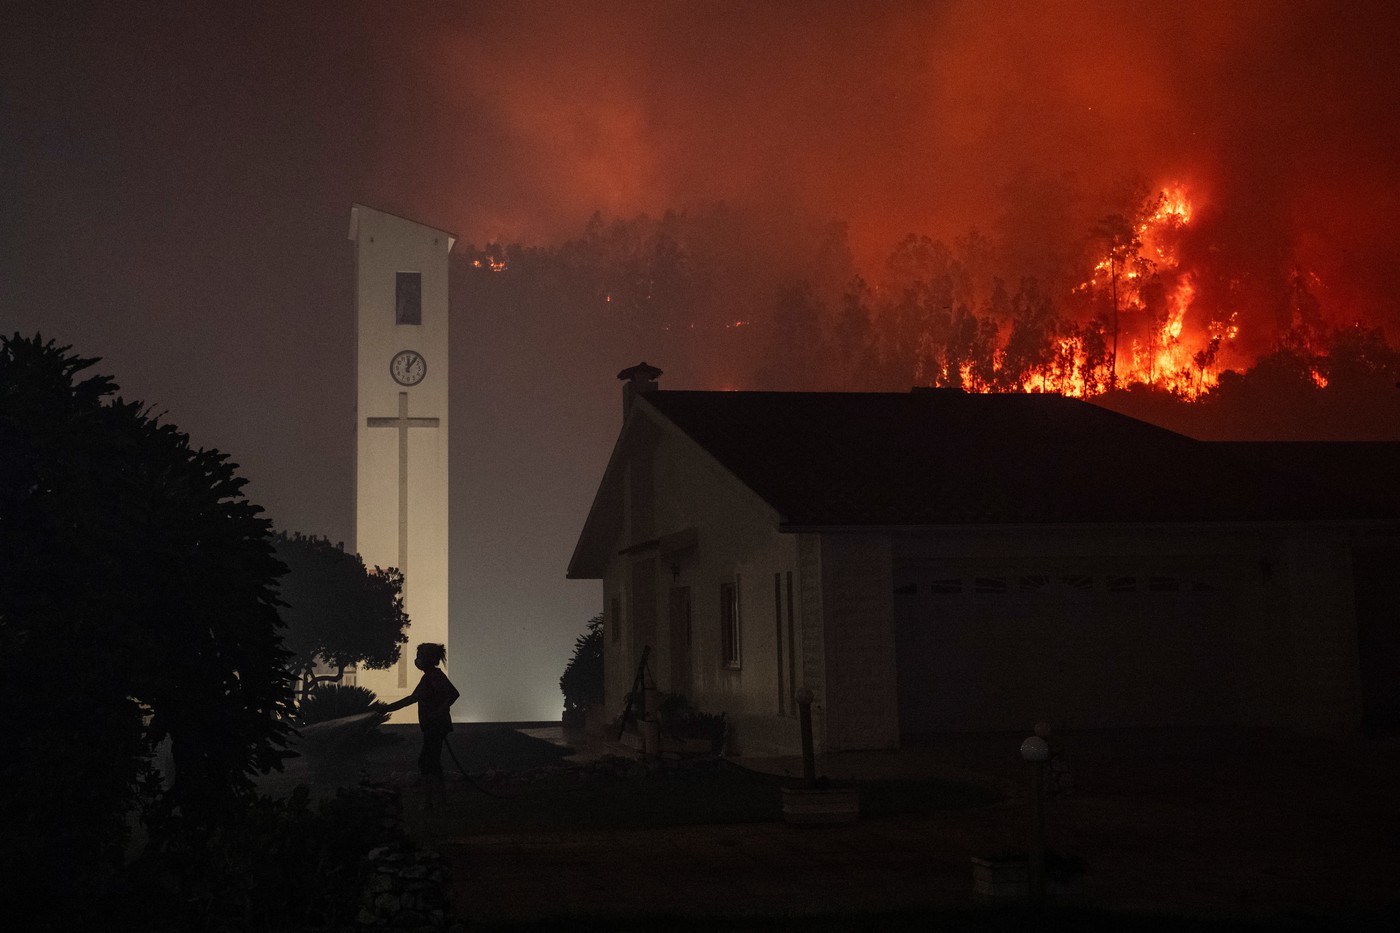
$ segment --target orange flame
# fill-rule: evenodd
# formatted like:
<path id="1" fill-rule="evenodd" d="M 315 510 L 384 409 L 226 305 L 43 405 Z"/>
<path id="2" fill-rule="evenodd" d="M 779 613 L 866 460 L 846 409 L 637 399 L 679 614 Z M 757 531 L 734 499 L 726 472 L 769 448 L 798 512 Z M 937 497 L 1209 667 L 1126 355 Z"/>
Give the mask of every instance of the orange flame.
<path id="1" fill-rule="evenodd" d="M 1188 227 L 1196 210 L 1184 185 L 1166 186 L 1131 225 L 1136 239 L 1129 245 L 1118 244 L 1097 261 L 1090 276 L 1073 291 L 1088 298 L 1116 293 L 1120 344 L 1114 381 L 1120 388 L 1141 383 L 1192 400 L 1218 385 L 1221 355 L 1227 356 L 1239 332 L 1236 313 L 1210 318 L 1196 305 L 1197 289 L 1190 270 L 1181 267 L 1178 245 L 1183 228 Z M 1080 397 L 1108 391 L 1109 380 L 1092 379 L 1081 338 L 1067 337 L 1059 339 L 1054 360 L 1022 384 L 1025 391 L 1055 391 Z M 1152 299 L 1149 290 L 1155 290 L 1162 298 Z"/>

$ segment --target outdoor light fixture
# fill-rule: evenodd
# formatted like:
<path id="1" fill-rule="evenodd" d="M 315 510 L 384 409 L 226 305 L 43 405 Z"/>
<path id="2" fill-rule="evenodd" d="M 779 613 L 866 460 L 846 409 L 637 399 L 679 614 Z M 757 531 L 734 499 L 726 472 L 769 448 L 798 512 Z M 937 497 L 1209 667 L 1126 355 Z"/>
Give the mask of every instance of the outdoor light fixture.
<path id="1" fill-rule="evenodd" d="M 1025 762 L 1038 763 L 1049 761 L 1050 751 L 1047 741 L 1039 736 L 1032 736 L 1025 739 L 1020 747 L 1020 753 Z"/>

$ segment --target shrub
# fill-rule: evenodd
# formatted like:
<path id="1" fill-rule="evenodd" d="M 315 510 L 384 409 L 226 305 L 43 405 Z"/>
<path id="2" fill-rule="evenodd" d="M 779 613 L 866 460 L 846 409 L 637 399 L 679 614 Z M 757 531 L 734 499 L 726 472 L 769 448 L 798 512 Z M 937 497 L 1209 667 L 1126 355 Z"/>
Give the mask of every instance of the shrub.
<path id="1" fill-rule="evenodd" d="M 369 712 L 376 702 L 375 694 L 365 687 L 334 684 L 321 684 L 316 687 L 297 709 L 301 725 L 309 725 Z"/>
<path id="2" fill-rule="evenodd" d="M 129 918 L 136 921 L 156 903 L 165 904 L 158 919 L 173 929 L 243 930 L 342 927 L 354 922 L 367 872 L 366 855 L 373 849 L 401 838 L 400 801 L 396 791 L 364 783 L 353 789 L 338 788 L 336 795 L 313 806 L 306 786 L 299 786 L 287 800 L 258 795 L 237 820 L 228 821 L 211 832 L 175 816 L 159 835 L 164 845 L 135 867 L 136 883 Z"/>
<path id="3" fill-rule="evenodd" d="M 588 621 L 586 633 L 577 638 L 574 651 L 559 682 L 566 712 L 582 711 L 603 701 L 604 667 L 603 618 L 601 613 Z"/>

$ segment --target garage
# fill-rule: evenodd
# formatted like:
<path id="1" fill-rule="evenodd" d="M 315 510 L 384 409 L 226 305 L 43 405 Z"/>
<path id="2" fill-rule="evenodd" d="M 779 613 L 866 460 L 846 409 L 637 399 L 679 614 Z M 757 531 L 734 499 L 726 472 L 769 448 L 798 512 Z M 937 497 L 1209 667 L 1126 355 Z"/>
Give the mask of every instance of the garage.
<path id="1" fill-rule="evenodd" d="M 1026 729 L 1042 719 L 1064 729 L 1219 723 L 1236 720 L 1239 639 L 1231 624 L 1228 602 L 1207 560 L 1183 558 L 1127 561 L 1103 558 L 1027 565 L 1014 571 L 992 566 L 926 566 L 896 579 L 895 614 L 898 703 L 901 734 Z"/>

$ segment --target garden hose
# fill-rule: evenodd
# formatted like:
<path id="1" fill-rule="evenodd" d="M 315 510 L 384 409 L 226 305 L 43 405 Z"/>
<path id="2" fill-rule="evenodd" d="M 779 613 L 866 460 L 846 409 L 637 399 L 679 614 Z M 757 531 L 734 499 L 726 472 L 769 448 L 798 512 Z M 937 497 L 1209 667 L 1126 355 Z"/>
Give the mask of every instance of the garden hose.
<path id="1" fill-rule="evenodd" d="M 457 768 L 466 782 L 479 791 L 491 797 L 503 800 L 512 799 L 495 793 L 487 789 L 468 775 L 456 755 L 445 734 L 443 743 Z"/>

